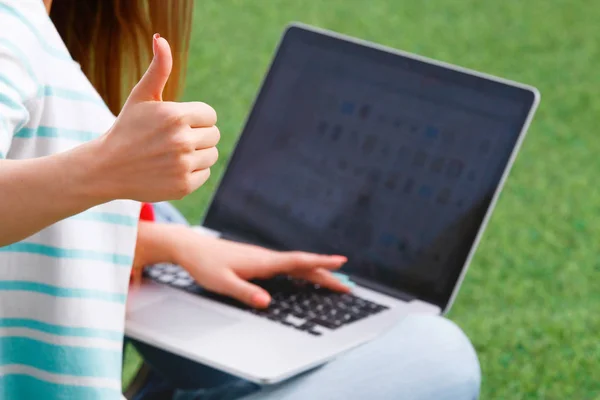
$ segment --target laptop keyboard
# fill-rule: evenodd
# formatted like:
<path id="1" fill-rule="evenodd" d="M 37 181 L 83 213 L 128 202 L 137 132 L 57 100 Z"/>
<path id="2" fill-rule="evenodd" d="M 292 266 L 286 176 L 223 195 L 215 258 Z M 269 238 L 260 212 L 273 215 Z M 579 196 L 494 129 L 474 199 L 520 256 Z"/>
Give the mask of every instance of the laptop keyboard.
<path id="1" fill-rule="evenodd" d="M 303 331 L 311 335 L 318 336 L 330 331 L 371 316 L 388 309 L 388 307 L 359 297 L 352 294 L 334 292 L 309 282 L 286 276 L 279 276 L 265 280 L 253 280 L 252 282 L 262 287 L 271 294 L 272 301 L 267 309 L 255 309 L 236 300 L 207 291 L 198 286 L 190 275 L 181 267 L 169 264 L 159 264 L 145 268 L 145 275 L 155 281 L 233 306 L 283 325 Z"/>

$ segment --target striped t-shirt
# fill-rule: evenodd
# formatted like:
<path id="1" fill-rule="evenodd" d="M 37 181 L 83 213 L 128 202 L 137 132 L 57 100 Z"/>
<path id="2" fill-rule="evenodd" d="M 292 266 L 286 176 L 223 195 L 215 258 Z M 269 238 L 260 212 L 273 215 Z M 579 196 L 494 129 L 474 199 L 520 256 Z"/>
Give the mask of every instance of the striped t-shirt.
<path id="1" fill-rule="evenodd" d="M 94 208 L 55 224 L 20 242 L 0 248 L 0 399 L 103 399 L 120 398 L 122 347 L 125 307 L 130 271 L 133 259 L 140 204 L 133 201 L 114 201 Z M 99 136 L 108 130 L 114 121 L 114 117 L 73 59 L 48 16 L 41 0 L 0 0 L 0 157 L 15 160 L 44 156 L 65 151 Z"/>

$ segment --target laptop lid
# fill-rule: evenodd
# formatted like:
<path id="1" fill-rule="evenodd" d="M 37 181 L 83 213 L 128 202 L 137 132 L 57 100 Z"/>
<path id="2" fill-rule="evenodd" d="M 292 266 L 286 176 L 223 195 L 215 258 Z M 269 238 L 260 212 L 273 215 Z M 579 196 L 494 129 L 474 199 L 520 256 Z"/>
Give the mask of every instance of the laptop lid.
<path id="1" fill-rule="evenodd" d="M 328 254 L 344 254 L 350 259 L 342 270 L 364 285 L 401 298 L 415 298 L 448 309 L 456 293 L 539 100 L 537 89 L 302 25 L 291 25 L 285 32 L 204 221 L 205 226 L 230 236 L 276 249 L 297 249 Z"/>

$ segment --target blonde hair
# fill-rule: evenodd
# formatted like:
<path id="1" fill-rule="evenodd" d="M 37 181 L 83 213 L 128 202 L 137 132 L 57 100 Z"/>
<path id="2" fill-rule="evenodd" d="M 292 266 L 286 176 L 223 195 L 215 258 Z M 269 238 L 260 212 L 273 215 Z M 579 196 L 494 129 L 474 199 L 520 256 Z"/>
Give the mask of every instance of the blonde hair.
<path id="1" fill-rule="evenodd" d="M 75 60 L 80 64 L 83 71 L 115 115 L 119 113 L 130 91 L 144 73 L 152 58 L 152 34 L 157 32 L 168 40 L 171 46 L 173 55 L 173 70 L 163 94 L 164 100 L 175 100 L 180 94 L 184 82 L 190 36 L 193 5 L 193 0 L 53 0 L 50 17 Z"/>

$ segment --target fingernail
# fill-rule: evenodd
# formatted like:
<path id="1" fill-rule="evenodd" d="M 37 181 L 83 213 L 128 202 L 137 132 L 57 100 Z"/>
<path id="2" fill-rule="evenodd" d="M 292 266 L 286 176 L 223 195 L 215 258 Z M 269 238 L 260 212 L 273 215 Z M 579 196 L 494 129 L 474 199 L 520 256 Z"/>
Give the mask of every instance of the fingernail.
<path id="1" fill-rule="evenodd" d="M 252 297 L 252 302 L 255 306 L 264 307 L 268 306 L 271 300 L 269 295 L 263 292 L 256 292 Z"/>
<path id="2" fill-rule="evenodd" d="M 157 41 L 160 37 L 160 35 L 159 33 L 155 33 L 153 36 L 153 44 L 152 48 L 154 57 L 156 55 L 156 51 Z"/>
<path id="3" fill-rule="evenodd" d="M 344 263 L 348 261 L 348 258 L 344 256 L 340 255 L 333 255 L 335 256 L 331 256 L 336 259 L 336 261 L 342 262 Z"/>

